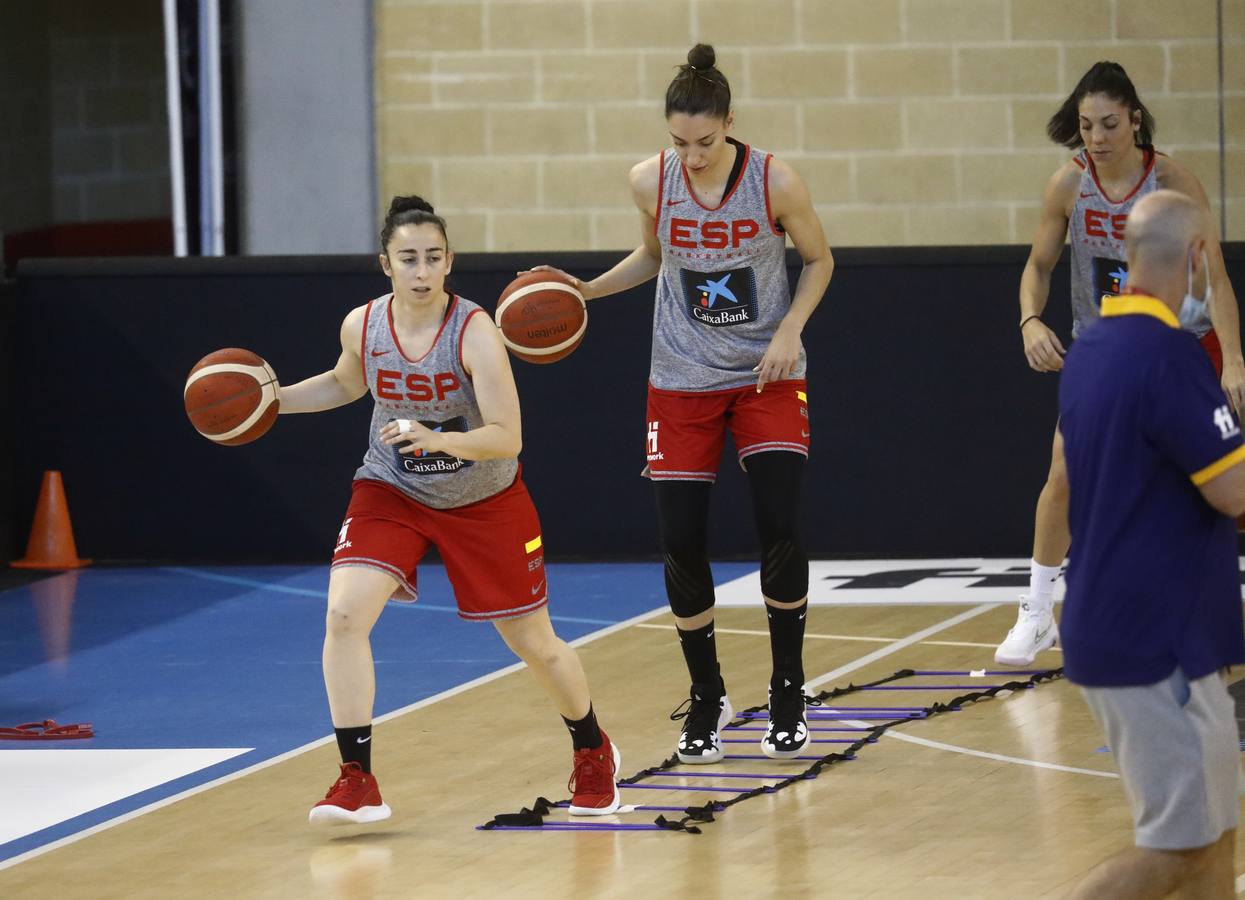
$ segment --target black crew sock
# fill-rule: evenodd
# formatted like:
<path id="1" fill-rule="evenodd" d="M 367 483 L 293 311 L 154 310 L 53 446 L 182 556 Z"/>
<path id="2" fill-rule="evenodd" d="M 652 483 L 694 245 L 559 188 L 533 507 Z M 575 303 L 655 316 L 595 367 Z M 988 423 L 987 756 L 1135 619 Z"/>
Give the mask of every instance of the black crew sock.
<path id="1" fill-rule="evenodd" d="M 792 686 L 802 686 L 804 681 L 802 650 L 808 604 L 806 602 L 797 608 L 785 609 L 766 605 L 773 664 L 773 675 L 770 688 L 779 689 Z"/>
<path id="2" fill-rule="evenodd" d="M 720 690 L 721 681 L 714 636 L 715 624 L 711 622 L 702 628 L 691 630 L 676 629 L 681 643 L 681 647 L 692 682 L 704 685 L 713 690 Z"/>
<path id="3" fill-rule="evenodd" d="M 591 703 L 588 713 L 582 718 L 578 720 L 571 720 L 565 717 L 562 718 L 572 737 L 573 747 L 575 751 L 583 749 L 595 749 L 603 744 L 603 738 Z"/>
<path id="4" fill-rule="evenodd" d="M 343 763 L 357 762 L 365 773 L 371 773 L 371 752 L 372 724 L 365 726 L 334 729 L 336 738 Z"/>

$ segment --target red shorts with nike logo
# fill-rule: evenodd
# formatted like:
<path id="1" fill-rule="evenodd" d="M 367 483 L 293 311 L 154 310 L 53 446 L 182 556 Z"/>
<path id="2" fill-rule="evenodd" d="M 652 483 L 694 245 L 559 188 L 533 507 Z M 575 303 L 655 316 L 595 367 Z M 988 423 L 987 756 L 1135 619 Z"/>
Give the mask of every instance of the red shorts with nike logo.
<path id="1" fill-rule="evenodd" d="M 435 509 L 419 503 L 387 483 L 363 479 L 354 481 L 352 496 L 334 553 L 331 568 L 359 566 L 381 570 L 399 582 L 392 599 L 412 601 L 417 598 L 416 575 L 417 565 L 430 547 L 435 545 L 446 567 L 461 617 L 471 620 L 487 620 L 523 616 L 547 605 L 547 590 L 540 525 L 535 507 L 520 476 L 508 488 L 480 502 L 448 509 Z"/>
<path id="2" fill-rule="evenodd" d="M 752 385 L 721 391 L 695 392 L 670 391 L 649 386 L 647 412 L 646 475 L 654 481 L 715 481 L 727 430 L 731 433 L 741 465 L 748 456 L 765 451 L 788 451 L 807 456 L 810 438 L 806 380 L 800 379 L 768 383 L 759 395 Z"/>

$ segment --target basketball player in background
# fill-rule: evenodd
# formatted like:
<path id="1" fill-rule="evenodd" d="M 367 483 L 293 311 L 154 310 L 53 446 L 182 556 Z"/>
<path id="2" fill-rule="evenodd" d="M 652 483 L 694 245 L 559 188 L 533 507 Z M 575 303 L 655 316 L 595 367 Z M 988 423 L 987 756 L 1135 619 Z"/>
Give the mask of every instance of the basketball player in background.
<path id="1" fill-rule="evenodd" d="M 709 499 L 727 430 L 750 483 L 761 544 L 761 588 L 768 616 L 773 666 L 769 690 L 769 724 L 760 746 L 771 759 L 794 758 L 807 744 L 802 650 L 810 572 L 799 528 L 800 491 L 810 437 L 802 330 L 826 291 L 834 261 L 804 183 L 790 166 L 729 136 L 734 123 L 728 79 L 716 68 L 714 48 L 698 43 L 667 88 L 665 112 L 673 147 L 636 165 L 629 174 L 633 198 L 642 218 L 643 243 L 612 269 L 590 281 L 576 282 L 588 300 L 615 294 L 657 277 L 647 418 L 647 475 L 655 485 L 667 592 L 691 681 L 690 699 L 671 716 L 685 719 L 676 754 L 683 763 L 714 763 L 723 757 L 720 729 L 734 717 L 718 664 L 714 632 L 714 589 L 707 549 Z M 805 263 L 792 299 L 787 280 L 784 246 L 789 235 Z"/>
<path id="2" fill-rule="evenodd" d="M 1196 175 L 1151 146 L 1155 124 L 1123 68 L 1114 62 L 1100 62 L 1091 67 L 1046 126 L 1050 139 L 1080 152 L 1056 171 L 1045 188 L 1038 228 L 1020 285 L 1020 331 L 1028 364 L 1037 372 L 1060 372 L 1065 348 L 1041 318 L 1049 294 L 1051 273 L 1071 231 L 1071 295 L 1074 339 L 1099 318 L 1102 299 L 1123 293 L 1129 283 L 1123 237 L 1128 213 L 1140 198 L 1162 187 L 1186 194 L 1209 213 L 1208 199 Z M 1053 455 L 1048 477 L 1038 499 L 1029 592 L 1021 596 L 1017 621 L 995 652 L 996 663 L 1025 667 L 1058 639 L 1053 614 L 1053 589 L 1071 542 L 1068 523 L 1068 483 L 1066 469 L 1057 455 Z M 1213 235 L 1206 243 L 1212 294 L 1207 313 L 1181 321 L 1181 327 L 1198 337 L 1219 374 L 1224 392 L 1238 411 L 1245 410 L 1245 363 L 1242 358 L 1237 302 L 1228 278 L 1218 240 Z"/>
<path id="3" fill-rule="evenodd" d="M 355 308 L 345 317 L 340 331 L 341 353 L 334 368 L 281 390 L 281 413 L 317 412 L 345 405 L 371 391 L 375 403 L 366 455 L 354 478 L 352 498 L 338 536 L 330 573 L 323 670 L 333 724 L 342 759 L 340 776 L 310 814 L 312 824 L 358 824 L 383 820 L 391 815 L 371 772 L 372 720 L 375 680 L 369 635 L 388 599 L 416 599 L 416 564 L 433 544 L 444 560 L 462 618 L 493 623 L 508 646 L 524 661 L 563 717 L 574 743 L 571 815 L 605 815 L 618 809 L 618 751 L 596 722 L 583 669 L 575 652 L 554 634 L 547 610 L 547 589 L 540 525 L 516 461 L 521 445 L 520 406 L 506 351 L 491 318 L 478 305 L 445 290 L 452 263 L 444 221 L 419 197 L 394 197 L 381 233 L 380 266 L 392 282 L 392 293 Z"/>

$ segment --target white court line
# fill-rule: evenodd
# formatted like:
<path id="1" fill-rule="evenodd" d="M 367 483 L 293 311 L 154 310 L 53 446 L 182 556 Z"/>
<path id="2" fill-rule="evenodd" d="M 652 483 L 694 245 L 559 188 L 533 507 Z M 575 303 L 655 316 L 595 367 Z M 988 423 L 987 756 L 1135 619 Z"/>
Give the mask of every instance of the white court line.
<path id="1" fill-rule="evenodd" d="M 889 643 L 900 638 L 851 635 L 807 633 L 803 636 L 807 639 L 816 639 L 878 643 Z M 993 649 L 998 645 L 994 643 L 928 640 L 920 642 L 927 645 L 982 648 Z M 715 628 L 716 633 L 759 636 L 769 637 L 769 631 L 762 630 L 723 628 Z M 634 627 L 662 630 L 674 630 L 674 625 L 640 624 Z M 1061 648 L 1048 648 L 1062 653 Z"/>
<path id="2" fill-rule="evenodd" d="M 917 737 L 894 731 L 888 731 L 882 736 L 933 748 L 998 761 L 1029 766 L 1038 768 L 1110 778 L 1118 778 L 1117 773 L 1054 764 L 982 751 Z M 869 726 L 865 722 L 853 722 L 854 726 Z"/>
<path id="3" fill-rule="evenodd" d="M 806 682 L 806 688 L 811 689 L 861 668 L 875 661 L 921 641 L 928 637 L 994 609 L 1003 604 L 997 603 L 985 603 L 914 633 L 810 681 Z"/>
<path id="4" fill-rule="evenodd" d="M 841 677 L 908 646 L 921 642 L 925 638 L 1002 605 L 988 602 L 896 641 L 880 649 L 806 683 L 806 688 L 811 689 L 824 683 Z M 968 749 L 895 732 L 889 731 L 883 735 L 926 746 L 995 760 L 1041 768 L 1105 777 L 1118 778 L 1115 774 L 1086 769 L 1081 769 Z M 871 727 L 862 720 L 849 723 L 856 727 Z"/>
<path id="5" fill-rule="evenodd" d="M 328 735 L 287 752 L 134 810 L 6 860 L 0 861 L 0 871 L 11 867 L 164 807 L 251 774 L 335 741 L 334 735 Z M 526 664 L 518 662 L 376 718 L 373 724 L 379 724 L 452 697 L 524 668 Z M 575 648 L 598 640 L 669 611 L 667 606 L 663 606 L 583 636 L 568 643 Z"/>

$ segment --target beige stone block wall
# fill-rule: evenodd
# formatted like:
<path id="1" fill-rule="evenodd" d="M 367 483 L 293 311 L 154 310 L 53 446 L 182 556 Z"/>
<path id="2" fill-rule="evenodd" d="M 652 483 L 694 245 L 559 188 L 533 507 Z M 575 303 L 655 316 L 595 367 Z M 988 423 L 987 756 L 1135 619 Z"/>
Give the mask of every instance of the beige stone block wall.
<path id="1" fill-rule="evenodd" d="M 639 242 L 639 218 L 631 206 L 626 176 L 631 166 L 669 144 L 662 113 L 665 86 L 694 40 L 713 43 L 734 91 L 737 137 L 777 153 L 803 174 L 832 246 L 1027 243 L 1032 237 L 1043 185 L 1069 153 L 1046 139 L 1044 124 L 1089 65 L 1102 58 L 1124 64 L 1158 121 L 1157 144 L 1201 178 L 1218 215 L 1221 205 L 1216 0 L 466 0 L 375 0 L 378 175 L 383 205 L 394 192 L 422 192 L 449 218 L 452 242 L 463 251 L 627 249 Z M 1245 240 L 1245 0 L 1224 0 L 1226 164 L 1226 236 Z"/>

